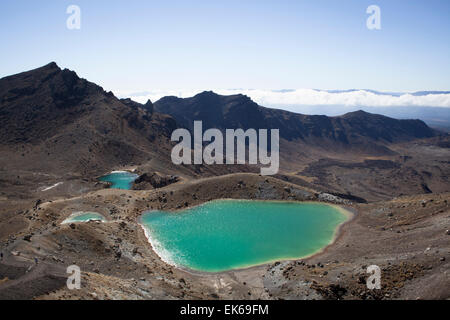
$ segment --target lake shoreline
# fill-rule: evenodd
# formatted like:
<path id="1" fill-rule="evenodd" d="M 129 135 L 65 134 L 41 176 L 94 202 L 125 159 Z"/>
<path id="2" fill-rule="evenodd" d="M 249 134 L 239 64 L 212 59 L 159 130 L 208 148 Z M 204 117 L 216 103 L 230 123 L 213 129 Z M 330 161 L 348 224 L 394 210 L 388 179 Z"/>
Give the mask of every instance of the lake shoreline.
<path id="1" fill-rule="evenodd" d="M 262 200 L 242 199 L 221 198 L 201 203 L 194 206 L 189 206 L 182 209 L 168 210 L 147 210 L 138 217 L 137 222 L 143 231 L 148 243 L 150 244 L 151 249 L 159 258 L 162 262 L 187 273 L 194 275 L 205 275 L 224 274 L 232 272 L 256 269 L 261 268 L 276 262 L 294 261 L 311 259 L 319 255 L 324 253 L 338 241 L 343 234 L 342 228 L 354 219 L 357 213 L 355 209 L 346 205 L 345 208 L 338 205 L 321 201 L 306 201 L 284 200 Z M 153 211 L 171 213 L 178 213 L 190 209 L 199 207 L 212 202 L 218 202 L 221 201 L 254 202 L 290 203 L 295 204 L 308 204 L 323 205 L 331 207 L 335 209 L 344 216 L 346 220 L 337 225 L 333 234 L 332 240 L 324 247 L 317 251 L 307 255 L 299 257 L 290 257 L 274 259 L 258 264 L 251 265 L 234 268 L 222 271 L 207 271 L 197 270 L 183 266 L 178 265 L 162 253 L 160 249 L 156 249 L 154 244 L 155 240 L 151 235 L 149 230 L 142 221 L 142 218 Z"/>
<path id="2" fill-rule="evenodd" d="M 75 262 L 91 276 L 86 278 L 81 290 L 68 291 L 63 281 L 61 289 L 46 295 L 48 288 L 39 282 L 32 282 L 39 294 L 26 288 L 25 294 L 40 299 L 92 299 L 92 291 L 101 299 L 121 298 L 123 288 L 127 288 L 126 297 L 142 299 L 263 299 L 291 299 L 312 300 L 329 299 L 338 285 L 348 291 L 342 299 L 363 299 L 374 292 L 366 290 L 365 283 L 358 282 L 359 276 L 365 276 L 366 266 L 374 264 L 390 273 L 385 282 L 386 288 L 375 297 L 383 298 L 387 292 L 390 298 L 448 298 L 448 289 L 445 285 L 445 267 L 447 262 L 442 260 L 448 247 L 447 223 L 449 193 L 399 197 L 391 201 L 368 203 L 339 204 L 314 200 L 320 192 L 308 189 L 303 193 L 294 191 L 303 189 L 277 179 L 246 173 L 184 181 L 161 189 L 141 190 L 137 191 L 100 188 L 87 193 L 69 198 L 58 196 L 58 187 L 49 191 L 55 198 L 48 198 L 30 213 L 32 226 L 49 226 L 42 235 L 35 229 L 30 242 L 24 241 L 22 235 L 4 251 L 21 255 L 6 254 L 5 262 L 28 267 L 34 256 L 53 268 L 66 267 L 62 260 Z M 137 221 L 144 211 L 183 208 L 221 198 L 267 201 L 282 200 L 298 203 L 323 203 L 347 210 L 352 217 L 344 222 L 335 233 L 334 240 L 321 250 L 307 257 L 292 259 L 275 264 L 264 264 L 215 273 L 198 271 L 167 265 L 155 252 Z M 109 219 L 108 223 L 78 223 L 74 228 L 69 225 L 51 224 L 55 221 L 60 222 L 75 211 L 96 211 Z M 405 271 L 412 275 L 403 287 Z M 436 250 L 427 250 L 431 242 L 435 243 Z M 394 223 L 397 219 L 405 223 L 400 225 Z M 303 199 L 288 199 L 293 195 Z M 29 206 L 36 205 L 34 200 Z M 71 185 L 65 182 L 65 188 Z M 42 250 L 36 251 L 38 245 Z M 399 252 L 406 253 L 400 257 Z"/>

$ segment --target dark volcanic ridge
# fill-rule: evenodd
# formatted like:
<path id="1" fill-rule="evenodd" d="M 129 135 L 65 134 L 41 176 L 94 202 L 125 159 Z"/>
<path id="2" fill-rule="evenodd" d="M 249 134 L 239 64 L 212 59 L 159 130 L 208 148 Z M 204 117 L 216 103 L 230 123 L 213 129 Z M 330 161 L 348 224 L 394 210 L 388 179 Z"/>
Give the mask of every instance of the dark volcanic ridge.
<path id="1" fill-rule="evenodd" d="M 112 170 L 128 168 L 139 168 L 139 173 L 152 175 L 155 171 L 165 175 L 178 175 L 186 178 L 212 176 L 238 172 L 258 172 L 258 167 L 245 165 L 190 165 L 174 166 L 170 160 L 171 148 L 175 144 L 169 140 L 173 130 L 181 127 L 191 129 L 195 120 L 202 120 L 204 130 L 209 128 L 280 129 L 280 173 L 289 176 L 292 181 L 328 192 L 366 199 L 377 199 L 377 195 L 407 194 L 421 190 L 444 191 L 448 190 L 447 169 L 441 159 L 447 157 L 437 149 L 427 150 L 432 162 L 434 152 L 439 158 L 431 165 L 425 167 L 423 157 L 418 161 L 400 160 L 404 153 L 412 153 L 406 145 L 400 149 L 396 145 L 412 143 L 418 139 L 430 139 L 431 143 L 444 149 L 449 139 L 419 120 L 399 120 L 360 111 L 337 117 L 298 114 L 260 106 L 244 95 L 221 96 L 212 92 L 204 92 L 191 98 L 165 97 L 154 103 L 141 104 L 129 99 L 119 99 L 99 86 L 77 76 L 75 72 L 59 68 L 54 62 L 40 68 L 0 79 L 0 132 L 1 136 L 0 181 L 4 196 L 29 195 L 27 190 L 38 182 L 42 189 L 64 180 L 84 181 L 60 188 L 86 190 L 94 178 Z M 385 176 L 407 174 L 410 178 L 400 185 L 392 182 L 386 190 L 381 187 L 373 188 L 374 183 L 381 185 L 380 172 Z M 364 162 L 367 160 L 397 161 L 391 168 L 380 167 L 376 162 Z M 334 166 L 333 161 L 363 162 L 363 165 Z M 331 169 L 315 164 L 319 159 L 335 159 L 330 162 Z M 357 181 L 363 176 L 369 185 L 359 186 Z M 416 188 L 408 188 L 404 185 L 420 185 Z"/>
<path id="2" fill-rule="evenodd" d="M 153 113 L 151 109 L 120 101 L 110 92 L 106 92 L 100 87 L 77 76 L 75 72 L 66 69 L 62 70 L 53 62 L 41 68 L 0 79 L 0 133 L 2 137 L 1 145 L 9 152 L 18 155 L 17 164 L 22 168 L 43 170 L 57 172 L 63 169 L 85 174 L 94 172 L 101 173 L 112 167 L 147 161 L 159 153 L 167 154 L 171 132 L 176 128 L 176 123 L 170 116 Z"/>
<path id="3" fill-rule="evenodd" d="M 5 299 L 418 299 L 448 299 L 450 295 L 448 283 L 449 258 L 450 138 L 431 129 L 419 120 L 399 120 L 363 112 L 354 112 L 338 117 L 310 116 L 261 107 L 243 95 L 223 96 L 208 92 L 186 99 L 166 97 L 154 103 L 140 104 L 129 99 L 120 100 L 97 85 L 80 78 L 72 71 L 60 69 L 54 62 L 41 68 L 0 79 L 0 250 L 4 255 L 0 262 L 0 298 Z M 336 242 L 322 253 L 308 259 L 288 261 L 217 274 L 198 274 L 178 269 L 163 262 L 149 245 L 138 219 L 145 210 L 177 210 L 222 198 L 304 201 L 325 201 L 347 206 L 356 213 L 354 219 L 344 225 Z M 272 177 L 259 176 L 257 168 L 246 165 L 190 165 L 174 166 L 170 160 L 172 131 L 178 127 L 192 128 L 193 120 L 202 120 L 204 128 L 280 129 L 280 173 Z M 130 190 L 108 189 L 95 178 L 113 170 L 132 170 L 140 175 Z M 100 212 L 109 222 L 59 224 L 76 211 Z M 372 264 L 380 265 L 383 276 L 381 291 L 371 291 L 365 286 L 366 268 Z M 82 290 L 68 290 L 66 268 L 73 263 L 82 269 Z"/>
<path id="4" fill-rule="evenodd" d="M 56 157 L 64 150 L 77 154 L 78 166 L 84 166 L 86 170 L 92 170 L 101 165 L 91 157 L 90 153 L 96 152 L 96 159 L 111 153 L 113 159 L 104 159 L 112 165 L 128 163 L 133 159 L 144 159 L 149 157 L 161 147 L 168 146 L 171 132 L 177 127 L 192 128 L 194 120 L 203 120 L 203 129 L 214 128 L 224 129 L 229 128 L 280 129 L 281 138 L 291 142 L 298 142 L 314 148 L 338 149 L 347 148 L 369 154 L 386 154 L 391 153 L 386 144 L 433 137 L 440 134 L 419 120 L 398 120 L 361 111 L 349 113 L 338 117 L 296 114 L 286 111 L 261 107 L 244 95 L 221 96 L 211 92 L 204 92 L 191 98 L 184 99 L 173 97 L 162 98 L 153 105 L 150 101 L 143 105 L 128 99 L 118 99 L 110 92 L 106 92 L 100 87 L 77 76 L 75 72 L 66 69 L 62 70 L 53 62 L 43 67 L 0 79 L 0 133 L 2 137 L 2 144 L 20 146 L 24 149 L 29 145 L 41 145 L 41 151 Z M 116 151 L 112 152 L 104 152 L 105 148 Z"/>
<path id="5" fill-rule="evenodd" d="M 192 130 L 194 120 L 202 120 L 204 129 L 213 128 L 225 129 L 230 128 L 280 129 L 280 137 L 288 141 L 300 140 L 313 146 L 321 143 L 325 145 L 336 144 L 350 146 L 372 144 L 378 144 L 408 141 L 419 138 L 430 138 L 440 134 L 430 128 L 421 120 L 399 120 L 380 115 L 372 114 L 362 111 L 351 112 L 342 116 L 334 117 L 319 115 L 304 115 L 277 109 L 271 109 L 260 106 L 244 95 L 221 96 L 210 91 L 201 93 L 191 98 L 165 97 L 155 102 L 154 107 L 156 111 L 168 114 L 174 117 L 178 123 L 184 127 Z"/>

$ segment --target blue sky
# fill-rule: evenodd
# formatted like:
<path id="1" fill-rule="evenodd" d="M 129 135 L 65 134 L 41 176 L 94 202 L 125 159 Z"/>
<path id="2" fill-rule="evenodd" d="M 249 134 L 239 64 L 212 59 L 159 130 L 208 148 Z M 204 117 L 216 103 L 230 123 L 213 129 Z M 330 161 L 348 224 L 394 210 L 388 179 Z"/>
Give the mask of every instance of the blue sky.
<path id="1" fill-rule="evenodd" d="M 253 89 L 313 88 L 326 89 L 366 88 L 387 91 L 450 90 L 450 1 L 385 0 L 244 1 L 158 1 L 78 0 L 64 1 L 46 0 L 42 1 L 2 0 L 0 4 L 0 34 L 2 45 L 0 52 L 0 77 L 30 69 L 55 61 L 62 67 L 74 70 L 81 76 L 115 92 L 129 92 L 146 90 L 238 88 Z M 366 25 L 366 8 L 373 3 L 381 8 L 381 30 L 367 30 Z M 81 8 L 81 30 L 68 30 L 66 8 L 73 3 Z"/>

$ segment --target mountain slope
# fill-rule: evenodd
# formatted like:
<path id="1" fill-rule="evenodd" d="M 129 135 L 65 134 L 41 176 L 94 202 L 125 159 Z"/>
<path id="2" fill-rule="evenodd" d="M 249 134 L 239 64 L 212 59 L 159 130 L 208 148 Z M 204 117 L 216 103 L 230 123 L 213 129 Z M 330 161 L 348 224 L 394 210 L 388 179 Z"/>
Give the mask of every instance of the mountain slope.
<path id="1" fill-rule="evenodd" d="M 169 114 L 175 118 L 179 124 L 192 130 L 193 120 L 203 120 L 203 129 L 212 128 L 241 128 L 245 129 L 252 128 L 266 128 L 270 129 L 279 128 L 281 137 L 287 140 L 298 140 L 314 146 L 318 143 L 346 145 L 365 144 L 370 142 L 377 143 L 387 143 L 407 141 L 419 138 L 434 137 L 438 133 L 419 120 L 398 120 L 383 116 L 368 113 L 361 111 L 354 112 L 338 117 L 330 117 L 318 115 L 303 115 L 277 109 L 271 109 L 259 106 L 245 95 L 220 96 L 212 92 L 203 92 L 191 98 L 184 99 L 173 97 L 165 97 L 154 103 L 154 107 L 156 111 Z"/>
<path id="2" fill-rule="evenodd" d="M 147 108 L 128 105 L 96 85 L 78 77 L 75 72 L 66 69 L 62 71 L 54 62 L 40 68 L 0 79 L 0 134 L 2 138 L 0 145 L 3 155 L 9 154 L 15 161 L 8 161 L 8 157 L 2 157 L 0 164 L 5 168 L 18 167 L 28 170 L 39 170 L 55 172 L 68 171 L 79 173 L 102 173 L 107 169 L 123 165 L 130 165 L 149 160 L 159 154 L 170 155 L 170 152 L 160 152 L 170 147 L 170 134 L 176 126 L 175 121 L 169 116 L 150 112 Z"/>

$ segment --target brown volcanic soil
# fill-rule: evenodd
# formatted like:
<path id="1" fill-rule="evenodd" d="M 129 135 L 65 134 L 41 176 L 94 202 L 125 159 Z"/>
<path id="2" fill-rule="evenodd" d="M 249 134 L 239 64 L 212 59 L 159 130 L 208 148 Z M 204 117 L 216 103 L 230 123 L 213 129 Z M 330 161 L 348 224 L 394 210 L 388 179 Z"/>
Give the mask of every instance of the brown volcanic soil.
<path id="1" fill-rule="evenodd" d="M 395 153 L 391 155 L 373 157 L 358 153 L 311 152 L 308 148 L 304 148 L 301 156 L 295 150 L 282 154 L 281 167 L 286 169 L 282 171 L 287 174 L 290 181 L 294 181 L 300 179 L 307 182 L 309 186 L 315 189 L 335 194 L 350 195 L 370 201 L 388 200 L 396 196 L 446 192 L 450 191 L 450 148 L 446 145 L 450 141 L 450 137 L 442 137 L 395 144 L 389 146 Z M 303 159 L 296 163 L 294 158 Z"/>
<path id="2" fill-rule="evenodd" d="M 4 279 L 0 287 L 0 298 L 16 298 L 19 291 L 24 298 L 55 299 L 220 299 L 231 298 L 270 299 L 362 299 L 423 298 L 444 299 L 450 297 L 449 284 L 450 235 L 446 234 L 450 224 L 449 193 L 396 198 L 392 201 L 346 205 L 357 213 L 354 219 L 344 226 L 336 243 L 320 254 L 302 261 L 289 261 L 245 269 L 214 274 L 184 271 L 165 264 L 153 251 L 138 223 L 139 216 L 146 209 L 175 209 L 198 204 L 211 199 L 224 198 L 312 200 L 317 199 L 317 193 L 282 181 L 253 174 L 233 174 L 226 176 L 182 181 L 157 190 L 131 191 L 104 189 L 90 192 L 80 197 L 45 202 L 21 215 L 29 225 L 19 232 L 10 232 L 11 237 L 1 246 L 6 258 L 0 263 L 0 271 Z M 72 211 L 98 211 L 111 222 L 59 225 Z M 62 280 L 65 268 L 72 264 L 80 266 L 83 272 L 82 289 L 69 291 Z M 365 289 L 365 267 L 377 263 L 382 269 L 382 289 L 373 291 Z M 34 266 L 33 257 L 39 257 L 39 264 Z M 1 222 L 1 233 L 7 224 Z"/>
<path id="3" fill-rule="evenodd" d="M 450 298 L 449 269 L 450 236 L 446 230 L 450 229 L 449 136 L 415 140 L 417 133 L 421 138 L 436 135 L 419 121 L 399 121 L 359 112 L 340 117 L 306 116 L 260 108 L 243 96 L 226 97 L 224 120 L 242 127 L 252 124 L 252 109 L 268 124 L 285 123 L 287 130 L 280 142 L 280 173 L 274 177 L 260 177 L 255 166 L 174 166 L 170 160 L 170 133 L 177 125 L 172 117 L 154 112 L 151 102 L 141 105 L 128 100 L 119 100 L 96 85 L 79 78 L 73 72 L 51 65 L 0 80 L 0 133 L 3 139 L 0 145 L 0 250 L 5 256 L 0 262 L 0 299 L 179 299 L 259 298 L 266 299 L 333 299 Z M 356 217 L 342 228 L 341 237 L 323 252 L 303 261 L 292 261 L 215 274 L 206 274 L 183 271 L 163 263 L 151 248 L 138 222 L 143 211 L 150 209 L 180 209 L 218 198 L 308 201 L 320 198 L 338 201 L 356 213 Z M 110 171 L 132 169 L 141 174 L 166 176 L 177 175 L 180 181 L 156 190 L 151 183 L 144 183 L 129 191 L 108 189 L 95 178 Z M 104 215 L 110 222 L 66 225 L 59 224 L 74 211 L 95 211 Z M 382 291 L 366 291 L 364 267 L 377 263 L 382 269 Z M 65 287 L 66 267 L 76 263 L 83 271 L 82 290 L 70 291 Z M 208 93 L 196 98 L 205 106 L 203 99 L 218 99 L 216 95 Z M 353 202 L 339 200 L 322 192 L 337 194 Z M 215 120 L 216 113 L 207 112 L 206 119 Z M 239 122 L 241 111 L 247 115 Z"/>

